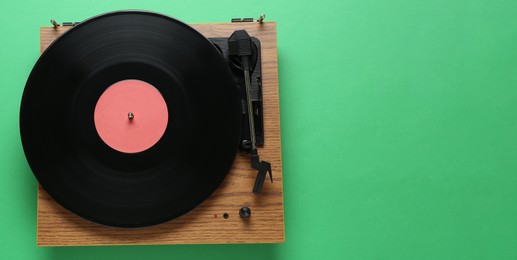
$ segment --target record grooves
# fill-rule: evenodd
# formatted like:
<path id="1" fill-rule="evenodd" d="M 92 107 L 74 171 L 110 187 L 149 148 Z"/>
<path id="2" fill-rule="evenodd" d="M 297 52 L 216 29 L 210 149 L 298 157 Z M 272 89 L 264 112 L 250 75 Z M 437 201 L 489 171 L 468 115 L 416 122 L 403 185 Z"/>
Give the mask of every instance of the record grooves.
<path id="1" fill-rule="evenodd" d="M 64 207 L 84 218 L 106 225 L 120 227 L 142 227 L 162 223 L 184 214 L 205 200 L 221 183 L 232 165 L 239 143 L 241 120 L 239 92 L 225 61 L 218 51 L 206 38 L 190 27 L 169 17 L 147 12 L 125 11 L 98 16 L 76 26 L 56 40 L 43 54 L 32 71 L 24 91 L 20 115 L 20 128 L 23 146 L 30 165 L 39 182 L 52 197 Z M 167 105 L 169 120 L 164 134 L 155 145 L 139 153 L 125 153 L 111 149 L 98 135 L 94 121 L 94 109 L 102 93 L 113 83 L 134 78 L 154 86 L 161 94 Z"/>

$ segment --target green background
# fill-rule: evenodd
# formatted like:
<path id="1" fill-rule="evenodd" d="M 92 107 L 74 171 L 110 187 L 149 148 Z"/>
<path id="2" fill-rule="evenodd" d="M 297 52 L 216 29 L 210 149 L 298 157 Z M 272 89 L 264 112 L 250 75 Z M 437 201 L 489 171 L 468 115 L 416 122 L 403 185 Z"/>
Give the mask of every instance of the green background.
<path id="1" fill-rule="evenodd" d="M 35 0 L 27 1 L 1 0 L 0 9 L 0 166 L 0 259 L 196 259 L 493 259 L 517 259 L 517 114 L 517 2 L 492 0 L 455 0 L 415 1 L 411 0 L 227 1 L 169 1 L 116 0 L 92 1 Z M 50 17 L 60 21 L 79 21 L 98 14 L 119 9 L 145 9 L 167 14 L 189 23 L 227 21 L 233 17 L 257 17 L 262 12 L 278 23 L 278 40 L 285 199 L 286 243 L 276 245 L 211 245 L 41 248 L 35 246 L 36 224 L 36 182 L 29 169 L 22 150 L 18 127 L 19 105 L 25 81 L 39 54 L 39 26 L 48 25 Z"/>

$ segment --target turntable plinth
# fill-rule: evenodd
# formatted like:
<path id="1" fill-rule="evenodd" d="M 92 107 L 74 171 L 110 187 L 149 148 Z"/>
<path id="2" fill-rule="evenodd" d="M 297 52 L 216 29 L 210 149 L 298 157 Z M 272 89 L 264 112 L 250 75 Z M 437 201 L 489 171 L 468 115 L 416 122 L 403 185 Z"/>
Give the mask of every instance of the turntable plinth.
<path id="1" fill-rule="evenodd" d="M 280 135 L 276 26 L 275 22 L 255 23 L 230 23 L 192 24 L 191 26 L 207 37 L 228 37 L 235 30 L 244 29 L 261 41 L 262 51 L 264 131 L 265 135 L 265 146 L 259 149 L 261 159 L 271 162 L 274 182 L 265 184 L 261 194 L 253 194 L 252 189 L 257 172 L 250 168 L 249 156 L 238 154 L 230 172 L 216 192 L 199 206 L 185 215 L 169 222 L 152 227 L 136 229 L 123 229 L 107 227 L 87 221 L 64 209 L 49 196 L 40 186 L 38 190 L 37 229 L 37 245 L 42 246 L 116 245 L 149 244 L 209 244 L 242 243 L 279 243 L 284 241 L 284 216 L 282 167 Z M 41 53 L 54 41 L 54 39 L 71 27 L 41 27 Z M 239 217 L 239 210 L 243 207 L 250 207 L 252 214 L 246 219 Z"/>

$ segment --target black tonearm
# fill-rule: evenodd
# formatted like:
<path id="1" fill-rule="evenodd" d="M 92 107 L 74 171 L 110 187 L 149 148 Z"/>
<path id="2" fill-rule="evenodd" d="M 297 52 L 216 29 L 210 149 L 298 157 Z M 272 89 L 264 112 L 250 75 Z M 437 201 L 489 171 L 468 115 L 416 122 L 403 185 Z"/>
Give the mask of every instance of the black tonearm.
<path id="1" fill-rule="evenodd" d="M 254 62 L 256 63 L 258 52 L 257 48 L 248 33 L 244 30 L 236 30 L 228 39 L 228 51 L 230 59 L 236 60 L 240 61 L 240 68 L 244 76 L 245 94 L 245 98 L 244 102 L 246 106 L 245 112 L 247 114 L 249 134 L 250 140 L 243 140 L 241 146 L 241 150 L 244 150 L 251 154 L 251 168 L 258 170 L 258 171 L 253 190 L 256 193 L 260 193 L 262 189 L 268 171 L 272 183 L 272 175 L 271 164 L 268 162 L 260 160 L 257 149 L 257 144 L 255 122 L 255 114 L 252 99 L 252 90 L 251 73 L 254 67 Z"/>

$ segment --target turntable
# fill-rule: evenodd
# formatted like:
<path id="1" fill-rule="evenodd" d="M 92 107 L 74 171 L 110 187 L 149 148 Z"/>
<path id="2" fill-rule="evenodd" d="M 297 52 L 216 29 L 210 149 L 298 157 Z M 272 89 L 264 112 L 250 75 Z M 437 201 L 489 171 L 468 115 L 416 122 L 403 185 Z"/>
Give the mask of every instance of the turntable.
<path id="1" fill-rule="evenodd" d="M 33 172 L 39 182 L 38 199 L 37 244 L 44 246 L 81 245 L 237 243 L 275 243 L 284 241 L 284 224 L 276 36 L 276 23 L 250 19 L 232 19 L 232 23 L 198 24 L 187 25 L 165 15 L 140 11 L 120 11 L 97 16 L 80 23 L 65 23 L 41 28 L 41 56 L 30 75 L 23 96 L 20 115 L 20 130 L 25 154 Z"/>

